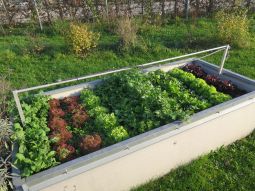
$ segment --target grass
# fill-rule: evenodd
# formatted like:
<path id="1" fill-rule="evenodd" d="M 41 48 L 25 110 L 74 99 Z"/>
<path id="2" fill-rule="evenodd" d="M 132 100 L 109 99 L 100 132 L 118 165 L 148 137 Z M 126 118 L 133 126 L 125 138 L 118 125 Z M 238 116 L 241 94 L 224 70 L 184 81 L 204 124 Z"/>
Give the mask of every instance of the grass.
<path id="1" fill-rule="evenodd" d="M 22 88 L 56 81 L 60 79 L 66 79 L 109 69 L 117 68 L 145 63 L 203 49 L 223 45 L 217 40 L 214 20 L 200 19 L 200 20 L 187 23 L 182 22 L 172 23 L 163 27 L 147 25 L 142 25 L 139 30 L 139 46 L 122 52 L 118 47 L 119 41 L 117 36 L 97 26 L 94 26 L 95 30 L 101 31 L 101 38 L 98 47 L 85 58 L 78 57 L 70 52 L 63 37 L 53 32 L 50 32 L 50 28 L 46 28 L 42 33 L 33 28 L 25 27 L 11 30 L 10 35 L 0 37 L 0 70 L 1 74 L 5 74 L 10 73 L 10 80 L 14 88 Z M 226 67 L 243 74 L 253 77 L 255 76 L 255 72 L 253 63 L 254 59 L 255 44 L 253 39 L 251 48 L 247 49 L 235 49 L 231 50 L 229 59 L 227 60 Z M 220 54 L 212 60 L 216 63 L 220 63 Z"/>
<path id="2" fill-rule="evenodd" d="M 42 33 L 32 26 L 25 26 L 9 29 L 9 34 L 5 36 L 0 36 L 0 71 L 1 75 L 9 75 L 9 79 L 14 89 L 24 88 L 56 81 L 60 79 L 65 79 L 80 76 L 110 69 L 132 66 L 199 50 L 218 46 L 223 44 L 216 37 L 217 32 L 215 22 L 209 19 L 198 19 L 200 20 L 186 22 L 178 21 L 173 21 L 163 27 L 148 25 L 140 25 L 139 32 L 139 43 L 137 46 L 124 51 L 119 46 L 119 38 L 107 29 L 106 25 L 96 25 L 90 26 L 95 30 L 101 32 L 101 38 L 98 47 L 94 50 L 86 57 L 79 57 L 72 53 L 68 48 L 63 37 L 59 34 L 58 30 L 54 30 L 50 27 L 46 27 Z M 165 176 L 134 190 L 247 190 L 252 190 L 255 186 L 255 134 L 249 135 L 249 137 L 237 142 L 232 145 L 202 157 L 185 166 L 179 168 Z M 251 30 L 252 36 L 250 48 L 241 49 L 235 48 L 231 48 L 230 55 L 226 63 L 226 68 L 255 79 L 255 30 L 254 21 L 251 24 Z M 217 54 L 214 56 L 207 59 L 215 64 L 220 63 L 222 54 Z"/>

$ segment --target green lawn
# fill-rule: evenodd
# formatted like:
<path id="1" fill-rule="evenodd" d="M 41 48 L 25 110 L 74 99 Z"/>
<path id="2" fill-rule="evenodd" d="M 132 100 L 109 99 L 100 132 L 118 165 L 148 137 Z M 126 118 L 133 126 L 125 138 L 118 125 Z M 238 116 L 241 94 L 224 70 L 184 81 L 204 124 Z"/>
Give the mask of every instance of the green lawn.
<path id="1" fill-rule="evenodd" d="M 182 22 L 174 23 L 162 27 L 146 25 L 142 25 L 139 30 L 139 45 L 132 49 L 127 50 L 123 52 L 118 48 L 119 40 L 117 36 L 109 32 L 104 27 L 92 26 L 101 33 L 101 37 L 98 47 L 85 58 L 80 58 L 70 52 L 65 42 L 63 37 L 51 31 L 51 28 L 46 28 L 44 32 L 39 32 L 32 28 L 27 27 L 11 30 L 10 35 L 0 37 L 0 73 L 5 74 L 10 73 L 10 80 L 14 88 L 28 87 L 68 78 L 75 77 L 104 70 L 126 66 L 135 65 L 166 58 L 197 50 L 210 48 L 222 45 L 216 38 L 216 27 L 213 21 L 206 19 L 200 19 L 200 20 L 186 24 Z M 227 60 L 226 67 L 250 77 L 255 77 L 254 60 L 255 43 L 253 37 L 252 46 L 248 49 L 235 49 L 231 50 L 229 59 Z M 216 55 L 212 60 L 219 64 L 221 55 Z M 252 29 L 254 34 L 255 29 Z"/>
<path id="2" fill-rule="evenodd" d="M 92 28 L 101 33 L 101 37 L 98 47 L 94 50 L 86 57 L 78 57 L 70 52 L 63 37 L 47 26 L 44 32 L 39 32 L 33 27 L 21 27 L 14 29 L 10 29 L 10 35 L 0 37 L 0 73 L 3 75 L 8 75 L 14 89 L 32 86 L 83 75 L 120 67 L 135 65 L 166 58 L 191 52 L 198 50 L 205 49 L 222 45 L 216 37 L 217 32 L 214 21 L 207 19 L 201 19 L 187 23 L 181 22 L 173 22 L 161 27 L 157 26 L 144 25 L 140 25 L 139 33 L 139 45 L 131 49 L 123 51 L 119 47 L 119 38 L 115 35 L 107 30 L 105 26 L 92 25 Z M 255 190 L 255 134 L 252 135 L 226 148 L 222 148 L 217 151 L 203 157 L 185 166 L 181 167 L 160 179 L 150 182 L 146 185 L 134 190 Z M 243 49 L 231 48 L 230 55 L 226 63 L 226 68 L 255 79 L 255 31 L 254 22 L 251 22 L 251 29 L 252 36 L 251 43 L 251 47 Z M 222 53 L 207 59 L 215 63 L 220 63 Z"/>

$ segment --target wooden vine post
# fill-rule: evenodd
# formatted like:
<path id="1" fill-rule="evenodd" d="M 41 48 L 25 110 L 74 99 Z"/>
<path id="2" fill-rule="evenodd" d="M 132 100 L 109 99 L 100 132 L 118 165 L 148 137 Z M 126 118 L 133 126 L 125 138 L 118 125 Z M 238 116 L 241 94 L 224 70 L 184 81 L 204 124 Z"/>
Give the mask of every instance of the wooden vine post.
<path id="1" fill-rule="evenodd" d="M 185 16 L 188 21 L 189 16 L 190 2 L 190 0 L 186 0 L 185 3 Z"/>
<path id="2" fill-rule="evenodd" d="M 161 17 L 164 22 L 165 16 L 165 0 L 161 0 Z"/>
<path id="3" fill-rule="evenodd" d="M 175 0 L 174 9 L 174 13 L 175 17 L 177 17 L 179 12 L 178 7 L 178 0 Z"/>
<path id="4" fill-rule="evenodd" d="M 35 9 L 36 11 L 37 16 L 39 23 L 41 31 L 42 29 L 43 31 L 43 27 L 41 19 L 39 13 L 37 6 L 37 4 L 36 0 L 33 0 Z"/>
<path id="5" fill-rule="evenodd" d="M 108 0 L 105 0 L 105 3 L 106 13 L 107 19 L 109 17 L 109 13 Z"/>

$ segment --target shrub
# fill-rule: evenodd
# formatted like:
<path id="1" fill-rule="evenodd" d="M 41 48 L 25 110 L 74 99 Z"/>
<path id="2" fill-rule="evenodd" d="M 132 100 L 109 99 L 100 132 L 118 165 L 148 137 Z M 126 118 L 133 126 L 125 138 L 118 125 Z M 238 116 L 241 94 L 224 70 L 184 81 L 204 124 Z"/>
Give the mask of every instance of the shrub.
<path id="1" fill-rule="evenodd" d="M 11 154 L 9 154 L 5 159 L 1 157 L 0 160 L 0 191 L 5 191 L 12 190 L 14 189 L 12 184 L 11 179 L 13 176 L 13 175 L 10 171 L 10 170 L 13 165 L 11 163 Z"/>
<path id="2" fill-rule="evenodd" d="M 1 156 L 4 156 L 4 153 L 2 153 L 3 149 L 5 146 L 5 144 L 10 142 L 10 138 L 13 132 L 11 126 L 11 125 L 7 119 L 0 119 L 0 152 Z"/>
<path id="3" fill-rule="evenodd" d="M 134 46 L 136 42 L 137 38 L 137 28 L 130 18 L 127 16 L 124 17 L 119 19 L 116 30 L 116 32 L 119 36 L 121 40 L 122 45 L 126 48 L 132 46 Z"/>
<path id="4" fill-rule="evenodd" d="M 9 191 L 8 186 L 12 188 L 11 177 L 12 179 L 12 174 L 10 173 L 11 165 L 11 151 L 12 149 L 10 145 L 11 143 L 11 137 L 13 133 L 11 124 L 10 123 L 7 119 L 0 119 L 0 191 Z"/>
<path id="5" fill-rule="evenodd" d="M 6 115 L 7 107 L 7 102 L 9 101 L 7 101 L 9 93 L 11 89 L 11 85 L 10 84 L 7 80 L 6 77 L 2 76 L 0 76 L 0 118 L 2 118 Z"/>
<path id="6" fill-rule="evenodd" d="M 217 25 L 218 31 L 218 38 L 222 41 L 226 43 L 230 44 L 234 46 L 240 47 L 240 48 L 249 46 L 249 41 L 250 37 L 249 30 L 249 21 L 246 14 L 246 11 L 240 10 L 238 10 L 231 13 L 226 13 L 228 12 L 221 11 L 216 14 Z"/>
<path id="7" fill-rule="evenodd" d="M 4 179 L 0 179 L 1 180 L 0 185 L 0 191 L 8 191 L 8 189 L 7 184 L 2 180 Z"/>
<path id="8" fill-rule="evenodd" d="M 100 35 L 99 33 L 95 33 L 89 30 L 87 26 L 84 24 L 77 24 L 71 23 L 69 29 L 68 34 L 67 32 L 66 38 L 71 47 L 74 52 L 75 53 L 81 55 L 85 55 L 92 49 L 96 47 L 99 39 Z"/>

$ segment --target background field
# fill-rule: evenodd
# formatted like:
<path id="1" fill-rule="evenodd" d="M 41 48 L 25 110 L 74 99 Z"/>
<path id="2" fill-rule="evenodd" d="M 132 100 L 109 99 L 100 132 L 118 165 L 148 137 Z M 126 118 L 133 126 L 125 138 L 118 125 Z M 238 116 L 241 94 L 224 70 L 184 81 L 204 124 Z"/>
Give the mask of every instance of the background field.
<path id="1" fill-rule="evenodd" d="M 217 32 L 216 28 L 215 21 L 210 19 L 198 19 L 198 20 L 186 22 L 182 21 L 173 21 L 167 25 L 161 26 L 143 24 L 138 31 L 139 39 L 139 45 L 133 48 L 124 51 L 119 49 L 119 37 L 108 30 L 107 26 L 100 24 L 91 24 L 94 31 L 99 31 L 101 35 L 98 47 L 86 57 L 79 57 L 69 51 L 64 39 L 58 32 L 49 27 L 42 32 L 37 29 L 30 26 L 19 28 L 14 28 L 8 29 L 11 31 L 9 35 L 0 37 L 0 70 L 1 74 L 10 74 L 10 80 L 14 88 L 28 87 L 64 79 L 83 75 L 109 69 L 141 64 L 182 54 L 210 48 L 222 45 L 216 37 Z M 251 24 L 251 31 L 253 36 L 250 47 L 242 49 L 235 48 L 231 49 L 229 58 L 226 63 L 226 67 L 232 70 L 251 77 L 255 77 L 254 62 L 255 42 L 254 38 L 255 32 L 254 20 Z M 208 58 L 216 64 L 220 62 L 221 54 Z"/>

